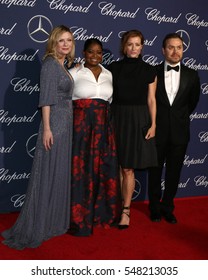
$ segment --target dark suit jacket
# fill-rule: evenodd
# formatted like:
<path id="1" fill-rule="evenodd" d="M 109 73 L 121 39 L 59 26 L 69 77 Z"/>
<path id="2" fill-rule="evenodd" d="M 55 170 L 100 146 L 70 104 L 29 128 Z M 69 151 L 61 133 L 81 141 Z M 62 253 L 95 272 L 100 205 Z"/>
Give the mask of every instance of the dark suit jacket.
<path id="1" fill-rule="evenodd" d="M 190 138 L 190 120 L 189 116 L 195 108 L 198 102 L 200 93 L 200 82 L 199 77 L 197 71 L 191 69 L 181 64 L 180 83 L 178 91 L 173 103 L 171 107 L 169 101 L 165 88 L 164 73 L 164 62 L 161 64 L 156 66 L 158 80 L 156 94 L 157 107 L 156 128 L 156 138 L 157 144 L 163 143 L 167 141 L 171 141 L 171 143 L 178 145 L 186 145 Z"/>

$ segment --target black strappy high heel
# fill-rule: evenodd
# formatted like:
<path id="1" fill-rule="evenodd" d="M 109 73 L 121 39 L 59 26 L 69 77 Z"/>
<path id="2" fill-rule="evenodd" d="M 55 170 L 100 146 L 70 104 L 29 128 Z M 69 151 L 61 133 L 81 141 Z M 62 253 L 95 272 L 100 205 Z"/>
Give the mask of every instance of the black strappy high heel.
<path id="1" fill-rule="evenodd" d="M 122 215 L 124 214 L 127 215 L 130 220 L 130 211 L 129 212 L 129 213 L 124 212 L 124 210 L 130 210 L 130 206 L 129 208 L 129 206 L 124 206 L 123 209 L 121 216 Z M 126 224 L 121 224 L 123 225 L 118 225 L 118 229 L 122 230 L 125 229 L 126 229 L 130 226 Z"/>

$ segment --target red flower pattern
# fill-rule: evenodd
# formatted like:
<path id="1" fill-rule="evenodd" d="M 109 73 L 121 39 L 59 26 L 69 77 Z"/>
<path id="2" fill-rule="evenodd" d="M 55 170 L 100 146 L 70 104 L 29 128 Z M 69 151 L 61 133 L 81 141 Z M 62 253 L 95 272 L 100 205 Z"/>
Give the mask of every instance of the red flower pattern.
<path id="1" fill-rule="evenodd" d="M 71 227 L 76 229 L 75 235 L 82 235 L 86 236 L 92 234 L 94 224 L 101 225 L 107 228 L 117 223 L 120 217 L 121 201 L 121 196 L 119 182 L 119 169 L 115 147 L 114 132 L 109 116 L 109 105 L 106 101 L 92 99 L 90 100 L 78 100 L 74 101 L 74 128 L 72 158 L 72 204 Z"/>

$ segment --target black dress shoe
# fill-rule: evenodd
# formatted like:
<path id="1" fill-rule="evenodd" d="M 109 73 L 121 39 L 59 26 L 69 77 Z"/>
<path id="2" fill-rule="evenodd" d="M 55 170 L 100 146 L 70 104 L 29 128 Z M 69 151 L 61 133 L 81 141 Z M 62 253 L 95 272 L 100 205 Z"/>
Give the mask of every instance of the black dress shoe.
<path id="1" fill-rule="evenodd" d="M 163 212 L 162 215 L 167 222 L 172 224 L 176 224 L 177 222 L 177 220 L 175 216 L 171 213 L 167 213 Z"/>
<path id="2" fill-rule="evenodd" d="M 160 212 L 157 212 L 151 211 L 150 216 L 150 220 L 153 222 L 160 222 L 161 220 L 161 216 Z"/>

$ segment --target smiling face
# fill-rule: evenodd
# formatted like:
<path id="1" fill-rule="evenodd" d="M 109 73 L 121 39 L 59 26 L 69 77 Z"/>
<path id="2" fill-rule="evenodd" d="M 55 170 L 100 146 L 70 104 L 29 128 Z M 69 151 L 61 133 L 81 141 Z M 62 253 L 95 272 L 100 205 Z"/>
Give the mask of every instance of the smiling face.
<path id="1" fill-rule="evenodd" d="M 102 57 L 103 53 L 102 49 L 100 45 L 96 43 L 91 43 L 93 44 L 90 44 L 84 52 L 83 52 L 85 60 L 85 66 L 88 67 L 92 67 L 96 66 L 100 63 L 102 62 Z"/>
<path id="2" fill-rule="evenodd" d="M 58 38 L 57 43 L 55 49 L 56 49 L 56 53 L 59 59 L 64 57 L 72 51 L 73 43 L 73 41 L 72 34 L 68 32 L 63 32 Z"/>
<path id="3" fill-rule="evenodd" d="M 137 58 L 141 53 L 143 46 L 141 42 L 141 38 L 136 36 L 137 37 L 130 37 L 127 41 L 125 45 L 125 47 L 124 51 L 127 57 L 133 58 Z"/>
<path id="4" fill-rule="evenodd" d="M 165 58 L 167 62 L 173 65 L 176 64 L 181 61 L 183 54 L 183 43 L 180 39 L 176 38 L 171 38 L 167 40 L 164 48 L 162 48 L 162 51 Z"/>

